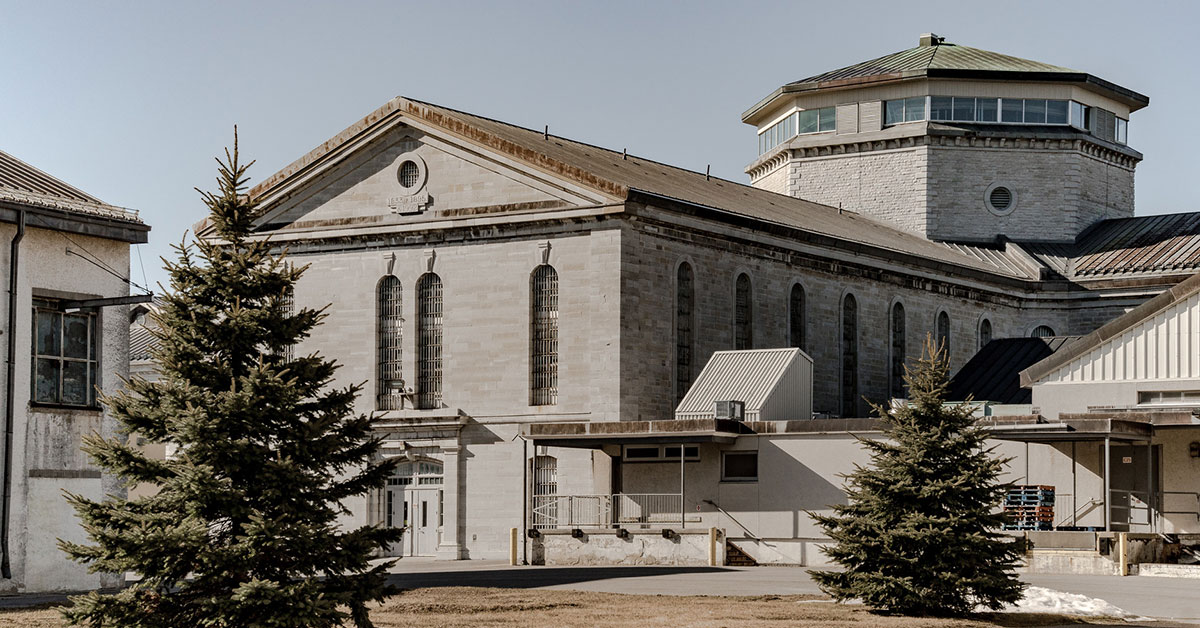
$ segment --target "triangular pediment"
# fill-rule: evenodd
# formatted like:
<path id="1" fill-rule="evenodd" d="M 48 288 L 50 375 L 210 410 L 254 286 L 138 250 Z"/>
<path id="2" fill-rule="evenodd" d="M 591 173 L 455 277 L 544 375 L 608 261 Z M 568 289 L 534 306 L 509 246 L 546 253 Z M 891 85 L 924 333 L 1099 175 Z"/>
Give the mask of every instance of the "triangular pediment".
<path id="1" fill-rule="evenodd" d="M 613 201 L 608 196 L 566 180 L 559 180 L 525 163 L 417 121 L 398 118 L 366 139 L 349 144 L 288 181 L 284 189 L 267 198 L 260 231 L 309 231 L 375 228 L 395 225 L 564 210 Z"/>

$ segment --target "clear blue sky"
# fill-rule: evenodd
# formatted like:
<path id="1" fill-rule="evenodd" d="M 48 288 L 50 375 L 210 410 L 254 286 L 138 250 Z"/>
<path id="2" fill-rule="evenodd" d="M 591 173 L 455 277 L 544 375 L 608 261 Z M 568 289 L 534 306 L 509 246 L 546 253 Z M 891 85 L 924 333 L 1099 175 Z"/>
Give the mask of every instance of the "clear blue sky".
<path id="1" fill-rule="evenodd" d="M 76 2 L 0 0 L 0 148 L 112 204 L 138 209 L 153 229 L 141 252 L 149 282 L 166 280 L 157 259 L 205 212 L 193 187 L 212 188 L 214 159 L 231 140 L 233 124 L 239 124 L 243 154 L 256 160 L 251 182 L 265 178 L 398 94 L 536 128 L 548 124 L 553 133 L 698 170 L 711 163 L 715 175 L 746 182 L 742 168 L 755 157 L 755 132 L 741 123 L 739 114 L 782 83 L 914 46 L 920 33 L 932 31 L 954 42 L 1079 69 L 1151 96 L 1151 106 L 1131 116 L 1130 145 L 1146 155 L 1136 174 L 1138 214 L 1200 210 L 1196 199 L 1198 128 L 1200 2 L 966 2 L 622 2 L 404 2 Z M 137 253 L 132 256 L 133 279 L 142 280 Z"/>

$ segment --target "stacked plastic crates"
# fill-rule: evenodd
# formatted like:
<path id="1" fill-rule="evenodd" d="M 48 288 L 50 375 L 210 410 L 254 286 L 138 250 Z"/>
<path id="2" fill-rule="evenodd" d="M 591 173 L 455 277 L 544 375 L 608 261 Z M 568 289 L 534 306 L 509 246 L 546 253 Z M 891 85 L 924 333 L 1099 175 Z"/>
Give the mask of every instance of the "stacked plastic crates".
<path id="1" fill-rule="evenodd" d="M 1055 491 L 1053 486 L 1037 485 L 1016 485 L 1008 491 L 1004 504 L 1004 511 L 1010 515 L 1011 519 L 1010 523 L 1004 525 L 1005 530 L 1053 530 Z"/>

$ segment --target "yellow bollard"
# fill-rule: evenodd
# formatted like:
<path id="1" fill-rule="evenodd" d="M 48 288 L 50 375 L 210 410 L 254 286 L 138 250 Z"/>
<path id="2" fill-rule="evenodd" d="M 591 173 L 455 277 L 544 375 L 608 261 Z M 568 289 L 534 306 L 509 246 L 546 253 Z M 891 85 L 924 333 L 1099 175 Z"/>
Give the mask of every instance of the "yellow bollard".
<path id="1" fill-rule="evenodd" d="M 719 566 L 718 559 L 717 543 L 718 541 L 718 532 L 716 527 L 710 527 L 709 532 L 709 566 Z"/>
<path id="2" fill-rule="evenodd" d="M 510 547 L 509 560 L 510 566 L 514 566 L 518 565 L 518 528 L 514 527 L 510 529 Z"/>

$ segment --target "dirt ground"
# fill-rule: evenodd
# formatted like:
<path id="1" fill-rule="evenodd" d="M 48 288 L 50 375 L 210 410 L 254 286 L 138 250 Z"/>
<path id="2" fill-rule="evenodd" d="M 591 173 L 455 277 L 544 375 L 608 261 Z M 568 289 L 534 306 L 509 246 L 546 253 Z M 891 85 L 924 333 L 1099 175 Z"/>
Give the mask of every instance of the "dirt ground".
<path id="1" fill-rule="evenodd" d="M 861 607 L 833 604 L 813 596 L 698 597 L 628 595 L 555 590 L 506 589 L 456 587 L 421 589 L 404 592 L 371 612 L 377 628 L 483 626 L 533 628 L 628 626 L 647 628 L 691 626 L 706 628 L 729 627 L 745 628 L 794 626 L 809 627 L 906 628 L 926 627 L 957 628 L 1056 626 L 1090 623 L 1083 619 L 1049 615 L 999 614 L 964 620 L 874 616 Z M 0 626 L 7 628 L 59 628 L 64 625 L 55 609 L 0 611 Z M 1137 625 L 1123 622 L 1091 620 L 1093 625 Z"/>

